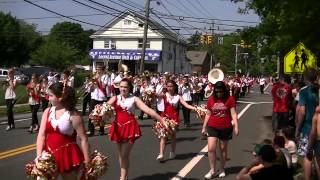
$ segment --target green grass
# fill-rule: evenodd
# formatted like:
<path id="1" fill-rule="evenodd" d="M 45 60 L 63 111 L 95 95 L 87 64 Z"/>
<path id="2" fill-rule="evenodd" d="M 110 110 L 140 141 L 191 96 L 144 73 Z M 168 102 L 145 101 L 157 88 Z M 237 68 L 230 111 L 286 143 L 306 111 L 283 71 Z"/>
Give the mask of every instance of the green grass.
<path id="1" fill-rule="evenodd" d="M 13 110 L 15 114 L 16 113 L 29 113 L 31 112 L 30 107 L 30 106 L 26 104 L 27 105 L 23 105 L 15 106 Z M 6 116 L 6 111 L 7 111 L 6 107 L 0 107 L 0 116 Z"/>
<path id="2" fill-rule="evenodd" d="M 17 102 L 15 103 L 19 104 L 23 104 L 28 102 L 28 97 L 26 87 L 25 85 L 18 84 L 16 87 L 15 91 L 16 95 Z M 6 105 L 5 104 L 5 98 L 4 100 L 5 92 L 5 87 L 2 85 L 0 89 L 0 106 Z"/>

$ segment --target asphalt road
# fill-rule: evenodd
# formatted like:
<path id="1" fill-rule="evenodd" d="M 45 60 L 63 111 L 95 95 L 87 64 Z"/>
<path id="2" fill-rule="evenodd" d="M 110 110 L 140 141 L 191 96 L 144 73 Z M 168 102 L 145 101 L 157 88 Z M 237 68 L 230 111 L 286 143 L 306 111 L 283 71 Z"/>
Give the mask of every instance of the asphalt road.
<path id="1" fill-rule="evenodd" d="M 202 179 L 209 169 L 209 165 L 205 147 L 206 141 L 200 139 L 201 126 L 202 121 L 198 119 L 192 114 L 191 123 L 192 127 L 188 128 L 181 127 L 177 135 L 177 145 L 176 158 L 173 160 L 166 160 L 162 163 L 159 163 L 155 160 L 159 151 L 159 142 L 152 131 L 151 127 L 154 121 L 150 120 L 144 120 L 139 122 L 143 135 L 135 144 L 131 156 L 131 165 L 129 173 L 129 179 L 134 180 L 166 180 L 175 177 L 179 177 L 186 180 L 195 180 Z M 235 179 L 235 175 L 246 165 L 249 163 L 252 157 L 251 152 L 255 143 L 260 142 L 262 139 L 271 137 L 271 123 L 272 101 L 270 95 L 258 93 L 258 87 L 255 87 L 252 93 L 241 99 L 237 106 L 237 110 L 240 117 L 239 122 L 240 132 L 239 136 L 235 137 L 230 141 L 228 153 L 229 160 L 226 165 L 226 172 L 227 176 L 224 179 L 228 180 Z M 31 114 L 14 115 L 20 121 L 16 123 L 16 129 L 9 131 L 4 130 L 6 126 L 3 122 L 6 118 L 0 116 L 0 169 L 1 179 L 6 180 L 14 180 L 27 179 L 24 173 L 24 165 L 35 158 L 35 146 L 36 134 L 31 134 L 27 132 L 30 122 Z M 96 136 L 88 138 L 91 146 L 91 150 L 98 150 L 109 156 L 108 161 L 110 165 L 108 172 L 100 179 L 119 179 L 119 169 L 118 158 L 115 144 L 109 141 L 108 136 Z M 165 157 L 168 158 L 170 147 L 167 147 Z M 84 118 L 86 123 L 88 118 Z M 219 160 L 217 163 L 219 169 Z"/>

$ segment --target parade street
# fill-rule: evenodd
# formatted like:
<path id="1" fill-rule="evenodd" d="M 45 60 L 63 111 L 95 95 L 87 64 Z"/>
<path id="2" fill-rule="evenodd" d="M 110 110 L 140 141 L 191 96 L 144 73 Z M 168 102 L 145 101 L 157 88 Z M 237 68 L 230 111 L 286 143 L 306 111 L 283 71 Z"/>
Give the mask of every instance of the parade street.
<path id="1" fill-rule="evenodd" d="M 202 120 L 196 118 L 196 113 L 191 113 L 191 127 L 187 128 L 181 126 L 177 134 L 177 145 L 176 158 L 172 160 L 168 160 L 170 145 L 167 146 L 165 157 L 165 161 L 162 163 L 157 162 L 156 158 L 159 152 L 159 142 L 152 130 L 153 120 L 139 120 L 142 133 L 142 137 L 135 142 L 131 156 L 129 175 L 129 180 L 155 180 L 178 179 L 194 180 L 201 179 L 210 170 L 207 155 L 207 140 L 201 140 L 201 134 Z M 253 89 L 252 93 L 243 98 L 240 98 L 237 104 L 237 109 L 239 120 L 240 135 L 232 139 L 229 144 L 228 155 L 228 161 L 226 165 L 226 180 L 235 179 L 236 174 L 251 161 L 254 144 L 259 142 L 265 138 L 271 138 L 271 126 L 272 100 L 269 94 L 271 86 L 267 86 L 266 94 L 260 94 L 257 84 Z M 21 115 L 15 114 L 16 128 L 10 131 L 5 131 L 6 123 L 6 117 L 1 117 L 0 146 L 0 167 L 1 179 L 6 180 L 27 179 L 24 170 L 25 164 L 31 161 L 36 157 L 35 146 L 36 138 L 37 134 L 31 134 L 27 131 L 29 127 L 31 114 Z M 120 169 L 116 149 L 116 145 L 110 141 L 107 135 L 101 136 L 97 135 L 89 138 L 90 147 L 91 151 L 97 150 L 108 156 L 109 169 L 104 176 L 99 179 L 118 180 Z M 88 121 L 87 115 L 83 120 Z M 219 170 L 219 160 L 217 166 Z M 216 157 L 220 157 L 219 153 Z M 183 113 L 180 113 L 181 118 Z"/>

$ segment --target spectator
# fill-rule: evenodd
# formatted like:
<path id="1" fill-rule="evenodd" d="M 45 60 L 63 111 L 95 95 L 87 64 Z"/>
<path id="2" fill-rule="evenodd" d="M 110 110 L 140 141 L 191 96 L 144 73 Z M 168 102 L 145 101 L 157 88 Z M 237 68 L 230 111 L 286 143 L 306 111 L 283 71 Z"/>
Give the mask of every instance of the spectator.
<path id="1" fill-rule="evenodd" d="M 282 134 L 285 140 L 285 147 L 289 152 L 291 155 L 292 159 L 292 163 L 293 167 L 295 167 L 298 159 L 297 156 L 297 150 L 296 143 L 292 140 L 294 135 L 294 129 L 290 127 L 286 127 L 288 128 L 283 128 L 282 130 Z"/>
<path id="2" fill-rule="evenodd" d="M 295 134 L 298 141 L 298 155 L 304 157 L 304 179 L 309 180 L 311 176 L 311 167 L 312 161 L 305 157 L 307 152 L 307 148 L 309 141 L 309 135 L 311 130 L 312 124 L 312 118 L 314 114 L 316 106 L 318 105 L 318 84 L 316 84 L 318 73 L 317 69 L 307 69 L 304 73 L 304 77 L 307 85 L 299 91 L 299 99 L 297 113 L 296 131 Z"/>
<path id="3" fill-rule="evenodd" d="M 29 100 L 28 102 L 30 106 L 32 115 L 32 122 L 28 132 L 32 133 L 34 131 L 38 131 L 39 129 L 38 115 L 37 114 L 40 107 L 40 91 L 41 89 L 40 84 L 38 81 L 38 75 L 34 74 L 32 74 L 31 82 L 27 85 L 27 90 L 29 98 Z"/>
<path id="4" fill-rule="evenodd" d="M 291 98 L 291 91 L 288 84 L 284 82 L 282 78 L 278 79 L 275 80 L 277 81 L 273 84 L 271 94 L 272 94 L 273 104 L 272 123 L 273 132 L 289 126 L 289 109 L 288 105 Z"/>
<path id="5" fill-rule="evenodd" d="M 208 109 L 203 125 L 202 130 L 202 134 L 208 133 L 207 143 L 208 141 L 208 155 L 210 167 L 210 171 L 205 175 L 204 179 L 210 179 L 217 175 L 216 162 L 216 155 L 217 145 L 219 142 L 221 152 L 220 167 L 221 167 L 219 177 L 225 177 L 225 169 L 224 169 L 227 157 L 228 141 L 232 139 L 233 132 L 237 136 L 239 133 L 238 124 L 237 113 L 235 109 L 235 100 L 233 96 L 230 96 L 225 84 L 221 81 L 219 81 L 214 85 L 213 95 L 208 99 L 207 108 Z"/>
<path id="6" fill-rule="evenodd" d="M 5 99 L 7 110 L 8 124 L 6 128 L 7 132 L 8 131 L 15 128 L 13 110 L 14 106 L 16 99 L 15 101 L 16 96 L 15 91 L 14 92 L 16 85 L 16 81 L 14 78 L 14 70 L 12 69 L 11 68 L 8 72 L 8 76 L 6 81 L 5 84 L 6 91 L 5 92 Z"/>
<path id="7" fill-rule="evenodd" d="M 274 179 L 285 180 L 293 180 L 293 176 L 286 166 L 284 166 L 274 163 L 276 159 L 276 153 L 274 149 L 271 145 L 263 145 L 259 151 L 257 156 L 250 165 L 244 168 L 240 171 L 236 177 L 237 180 L 270 180 Z M 254 166 L 255 166 L 260 163 L 263 165 L 262 169 L 255 173 L 249 173 L 250 169 Z"/>

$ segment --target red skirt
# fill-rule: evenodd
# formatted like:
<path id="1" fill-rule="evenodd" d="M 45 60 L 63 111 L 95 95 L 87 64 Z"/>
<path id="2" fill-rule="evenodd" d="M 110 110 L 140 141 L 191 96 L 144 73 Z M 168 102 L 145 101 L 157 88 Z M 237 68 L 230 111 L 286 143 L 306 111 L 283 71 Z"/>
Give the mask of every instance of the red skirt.
<path id="1" fill-rule="evenodd" d="M 136 120 L 134 119 L 132 119 L 124 123 L 120 123 L 117 121 L 113 121 L 112 124 L 111 128 L 109 130 L 109 134 L 110 140 L 115 142 L 118 143 L 126 142 L 130 143 L 134 143 L 136 139 L 138 139 L 141 135 L 141 131 L 139 126 Z"/>
<path id="2" fill-rule="evenodd" d="M 52 153 L 54 158 L 57 165 L 58 171 L 60 173 L 68 172 L 78 168 L 83 162 L 84 158 L 83 154 L 73 137 L 67 137 L 58 133 L 49 133 L 47 139 L 46 150 Z"/>

